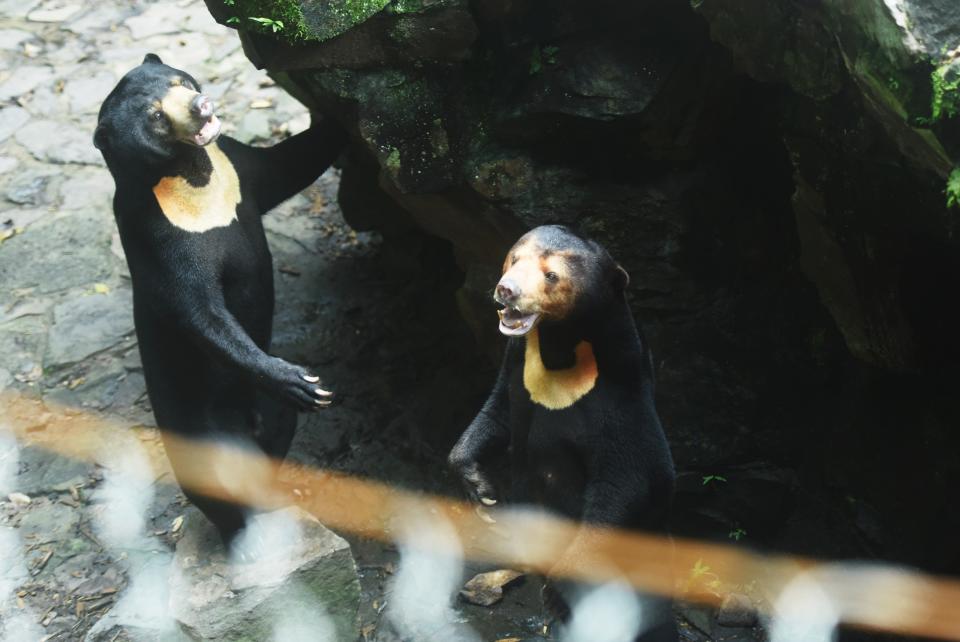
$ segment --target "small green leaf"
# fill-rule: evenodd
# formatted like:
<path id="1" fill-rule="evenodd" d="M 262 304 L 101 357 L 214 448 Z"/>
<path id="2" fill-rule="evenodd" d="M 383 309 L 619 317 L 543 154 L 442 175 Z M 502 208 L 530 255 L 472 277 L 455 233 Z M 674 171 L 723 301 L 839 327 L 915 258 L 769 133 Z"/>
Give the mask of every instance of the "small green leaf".
<path id="1" fill-rule="evenodd" d="M 694 566 L 691 570 L 692 577 L 696 578 L 702 576 L 710 571 L 710 567 L 708 565 L 704 564 L 702 558 L 700 558 L 695 562 Z"/>
<path id="2" fill-rule="evenodd" d="M 541 51 L 540 47 L 536 45 L 531 54 L 529 69 L 529 75 L 534 75 L 540 72 L 542 68 Z"/>
<path id="3" fill-rule="evenodd" d="M 748 532 L 744 529 L 739 527 L 732 530 L 728 533 L 728 537 L 736 541 L 740 541 Z"/>
<path id="4" fill-rule="evenodd" d="M 236 16 L 234 16 L 226 19 L 226 24 L 239 24 L 240 22 L 240 18 Z"/>

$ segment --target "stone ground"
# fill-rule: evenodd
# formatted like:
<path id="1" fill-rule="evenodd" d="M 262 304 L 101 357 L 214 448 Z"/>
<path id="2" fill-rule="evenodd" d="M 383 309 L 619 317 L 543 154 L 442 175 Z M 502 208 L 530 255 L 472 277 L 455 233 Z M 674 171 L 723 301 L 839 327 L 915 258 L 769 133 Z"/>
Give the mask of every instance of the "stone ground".
<path id="1" fill-rule="evenodd" d="M 121 76 L 151 51 L 197 78 L 217 104 L 226 134 L 254 144 L 273 142 L 308 125 L 307 111 L 246 60 L 234 32 L 214 23 L 201 0 L 159 3 L 131 0 L 73 3 L 68 0 L 0 0 L 0 392 L 38 399 L 51 408 L 83 409 L 128 427 L 153 426 L 132 325 L 130 284 L 111 213 L 112 181 L 91 141 L 99 104 Z M 442 470 L 442 452 L 432 451 L 420 437 L 440 425 L 452 439 L 473 413 L 491 376 L 489 369 L 464 378 L 480 362 L 454 308 L 450 276 L 431 270 L 432 255 L 445 251 L 426 243 L 410 256 L 390 256 L 374 235 L 353 233 L 343 221 L 335 201 L 339 175 L 332 169 L 307 191 L 284 204 L 266 219 L 277 275 L 276 351 L 286 358 L 313 366 L 338 394 L 338 404 L 323 414 L 304 417 L 291 458 L 309 465 L 332 467 L 430 491 L 451 491 L 451 481 Z M 79 640 L 112 607 L 127 586 L 129 564 L 100 541 L 98 492 L 115 452 L 92 461 L 74 461 L 33 445 L 20 449 L 17 460 L 4 460 L 0 442 L 0 599 L 9 601 L 6 639 Z M 395 546 L 348 536 L 363 577 L 362 639 L 395 640 L 379 623 L 398 556 Z M 486 639 L 535 637 L 542 624 L 535 582 L 525 583 L 494 608 L 458 605 L 460 615 Z M 174 545 L 186 502 L 168 478 L 159 478 L 150 488 L 146 528 L 159 548 Z M 685 612 L 684 639 L 703 639 L 717 627 L 704 612 Z M 154 432 L 139 431 L 144 447 L 159 448 Z M 731 629 L 714 637 L 729 639 L 753 635 Z M 4 480 L 4 464 L 15 468 Z"/>

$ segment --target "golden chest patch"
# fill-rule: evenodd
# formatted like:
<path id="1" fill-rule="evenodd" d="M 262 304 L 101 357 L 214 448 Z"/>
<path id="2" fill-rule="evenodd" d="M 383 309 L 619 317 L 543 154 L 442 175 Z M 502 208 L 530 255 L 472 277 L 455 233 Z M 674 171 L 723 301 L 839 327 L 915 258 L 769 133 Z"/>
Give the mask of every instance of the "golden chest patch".
<path id="1" fill-rule="evenodd" d="M 535 328 L 526 337 L 526 346 L 523 376 L 524 386 L 530 395 L 533 402 L 552 410 L 557 410 L 570 407 L 594 388 L 598 375 L 597 363 L 590 342 L 580 342 L 575 349 L 575 363 L 571 368 L 560 370 L 550 370 L 545 367 L 541 359 L 538 333 Z"/>
<path id="2" fill-rule="evenodd" d="M 202 149 L 208 154 L 213 167 L 209 182 L 201 187 L 192 186 L 184 177 L 163 177 L 152 189 L 165 217 L 175 226 L 188 232 L 202 232 L 219 227 L 225 227 L 237 219 L 236 208 L 241 200 L 239 180 L 235 169 L 226 156 L 214 142 Z"/>

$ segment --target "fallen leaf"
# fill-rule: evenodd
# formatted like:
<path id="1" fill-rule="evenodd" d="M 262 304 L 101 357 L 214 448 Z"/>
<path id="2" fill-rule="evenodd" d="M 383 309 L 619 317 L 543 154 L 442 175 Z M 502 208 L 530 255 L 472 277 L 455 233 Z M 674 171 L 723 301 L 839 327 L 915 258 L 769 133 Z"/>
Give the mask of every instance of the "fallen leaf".
<path id="1" fill-rule="evenodd" d="M 185 517 L 181 515 L 174 519 L 171 525 L 171 530 L 170 528 L 171 533 L 177 533 L 181 528 Z"/>
<path id="2" fill-rule="evenodd" d="M 482 606 L 492 606 L 502 599 L 504 589 L 524 577 L 524 573 L 508 569 L 503 569 L 476 575 L 464 585 L 459 594 L 467 602 Z"/>
<path id="3" fill-rule="evenodd" d="M 47 549 L 43 554 L 36 562 L 31 570 L 31 574 L 35 576 L 39 574 L 44 568 L 52 557 L 53 553 L 53 549 Z"/>
<path id="4" fill-rule="evenodd" d="M 271 107 L 273 103 L 269 100 L 265 99 L 259 99 L 253 100 L 250 104 L 250 109 L 263 109 Z"/>
<path id="5" fill-rule="evenodd" d="M 94 283 L 93 288 L 94 292 L 100 294 L 108 294 L 110 291 L 110 287 L 103 283 Z"/>
<path id="6" fill-rule="evenodd" d="M 20 506 L 24 506 L 30 504 L 32 500 L 28 495 L 21 493 L 17 492 L 13 492 L 8 495 L 9 501 L 15 505 Z"/>

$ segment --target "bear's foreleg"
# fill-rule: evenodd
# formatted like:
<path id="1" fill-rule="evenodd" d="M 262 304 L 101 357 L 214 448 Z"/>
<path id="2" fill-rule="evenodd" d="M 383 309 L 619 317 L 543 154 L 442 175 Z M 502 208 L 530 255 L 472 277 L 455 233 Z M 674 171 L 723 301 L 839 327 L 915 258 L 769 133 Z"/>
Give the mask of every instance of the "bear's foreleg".
<path id="1" fill-rule="evenodd" d="M 176 293 L 176 295 L 162 296 L 152 302 L 158 311 L 166 314 L 201 349 L 250 378 L 254 384 L 302 411 L 312 411 L 329 405 L 332 394 L 319 386 L 319 378 L 304 368 L 268 354 L 260 348 L 226 306 L 221 288 L 198 275 L 188 273 L 172 280 L 168 287 L 158 288 L 159 292 Z"/>
<path id="2" fill-rule="evenodd" d="M 265 214 L 272 208 L 306 188 L 324 172 L 339 155 L 346 145 L 348 139 L 346 131 L 332 119 L 313 115 L 310 128 L 269 148 L 245 147 L 250 168 L 241 168 L 244 179 L 251 181 L 254 197 L 261 214 Z"/>
<path id="3" fill-rule="evenodd" d="M 480 466 L 499 452 L 506 452 L 510 442 L 510 418 L 509 385 L 512 372 L 517 366 L 520 352 L 517 341 L 511 340 L 507 346 L 493 390 L 479 412 L 452 449 L 448 457 L 448 464 L 463 480 L 470 500 L 493 506 L 499 499 L 496 487 L 486 472 Z"/>

